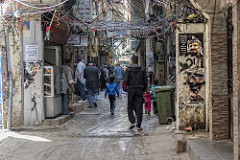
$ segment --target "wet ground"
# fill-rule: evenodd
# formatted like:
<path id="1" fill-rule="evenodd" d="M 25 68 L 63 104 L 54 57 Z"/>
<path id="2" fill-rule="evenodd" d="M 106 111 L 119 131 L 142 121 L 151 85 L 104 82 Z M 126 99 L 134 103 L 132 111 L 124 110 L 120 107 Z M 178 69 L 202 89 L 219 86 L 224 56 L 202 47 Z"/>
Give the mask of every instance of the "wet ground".
<path id="1" fill-rule="evenodd" d="M 187 159 L 186 154 L 177 155 L 176 152 L 173 134 L 168 131 L 170 126 L 164 125 L 159 125 L 157 116 L 153 115 L 152 116 L 144 115 L 142 127 L 144 130 L 140 133 L 136 131 L 136 127 L 133 131 L 129 131 L 129 123 L 127 115 L 127 103 L 126 94 L 122 99 L 118 99 L 114 116 L 109 113 L 109 102 L 104 97 L 102 92 L 98 99 L 98 108 L 87 108 L 88 104 L 85 104 L 86 108 L 83 112 L 79 113 L 62 127 L 58 128 L 39 131 L 0 132 L 0 160 L 171 160 L 183 160 Z"/>

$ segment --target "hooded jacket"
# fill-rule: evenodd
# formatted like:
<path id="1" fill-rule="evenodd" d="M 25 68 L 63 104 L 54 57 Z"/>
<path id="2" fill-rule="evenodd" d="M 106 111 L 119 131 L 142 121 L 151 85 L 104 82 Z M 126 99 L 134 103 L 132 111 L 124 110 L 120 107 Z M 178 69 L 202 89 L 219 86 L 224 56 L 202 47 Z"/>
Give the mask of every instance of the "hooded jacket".
<path id="1" fill-rule="evenodd" d="M 125 82 L 128 86 L 129 91 L 130 90 L 133 89 L 137 89 L 139 88 L 143 90 L 144 93 L 147 89 L 148 83 L 148 81 L 145 69 L 137 64 L 131 64 L 131 65 L 127 67 L 127 69 L 125 73 L 124 80 L 124 84 Z"/>

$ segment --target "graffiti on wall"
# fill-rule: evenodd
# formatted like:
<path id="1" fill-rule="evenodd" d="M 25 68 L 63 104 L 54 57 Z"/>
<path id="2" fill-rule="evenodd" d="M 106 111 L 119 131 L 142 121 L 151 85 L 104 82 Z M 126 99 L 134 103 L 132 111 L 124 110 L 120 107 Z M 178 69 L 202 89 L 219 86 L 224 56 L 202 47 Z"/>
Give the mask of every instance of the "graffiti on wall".
<path id="1" fill-rule="evenodd" d="M 181 58 L 179 63 L 180 67 L 180 73 L 184 75 L 183 76 L 185 80 L 184 85 L 188 87 L 188 98 L 187 103 L 192 104 L 204 103 L 205 93 L 205 73 L 204 64 L 203 57 L 204 59 L 203 46 L 203 34 L 180 34 L 179 36 L 180 52 L 180 56 Z"/>
<path id="2" fill-rule="evenodd" d="M 169 60 L 169 65 L 168 70 L 169 78 L 168 78 L 170 82 L 174 82 L 175 84 L 176 80 L 176 58 L 175 45 L 170 47 Z"/>
<path id="3" fill-rule="evenodd" d="M 37 62 L 24 62 L 24 87 L 25 89 L 28 88 L 29 85 L 34 82 L 34 77 L 42 68 L 42 61 L 40 60 Z"/>

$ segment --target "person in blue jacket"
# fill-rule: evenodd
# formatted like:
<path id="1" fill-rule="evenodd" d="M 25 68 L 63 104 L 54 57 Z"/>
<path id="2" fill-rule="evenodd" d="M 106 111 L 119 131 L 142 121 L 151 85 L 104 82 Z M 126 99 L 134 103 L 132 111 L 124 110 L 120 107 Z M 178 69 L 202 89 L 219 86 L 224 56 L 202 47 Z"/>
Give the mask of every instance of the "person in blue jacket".
<path id="1" fill-rule="evenodd" d="M 120 65 L 120 63 L 117 63 L 115 68 L 114 71 L 114 75 L 116 80 L 115 81 L 116 84 L 118 88 L 120 94 L 120 98 L 122 98 L 122 82 L 124 78 L 124 73 L 125 75 L 124 70 Z"/>
<path id="2" fill-rule="evenodd" d="M 114 76 L 110 76 L 110 82 L 107 86 L 105 92 L 105 98 L 107 98 L 107 94 L 108 95 L 110 103 L 110 111 L 113 116 L 114 114 L 114 113 L 116 102 L 116 96 L 115 96 L 117 92 L 118 97 L 119 99 L 119 91 L 116 84 L 114 82 L 114 78 L 115 80 Z"/>
<path id="3" fill-rule="evenodd" d="M 153 108 L 154 114 L 155 114 L 159 113 L 157 111 L 156 98 L 156 92 L 155 94 L 154 90 L 158 85 L 158 80 L 156 79 L 154 79 L 153 82 L 154 85 L 152 87 L 150 91 L 150 93 L 153 98 Z"/>

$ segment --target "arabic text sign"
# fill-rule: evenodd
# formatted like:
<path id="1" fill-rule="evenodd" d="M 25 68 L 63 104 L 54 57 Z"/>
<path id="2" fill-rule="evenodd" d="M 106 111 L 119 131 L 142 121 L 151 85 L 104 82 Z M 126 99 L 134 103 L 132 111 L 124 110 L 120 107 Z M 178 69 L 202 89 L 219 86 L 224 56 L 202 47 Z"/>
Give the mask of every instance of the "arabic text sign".
<path id="1" fill-rule="evenodd" d="M 26 45 L 26 62 L 38 62 L 38 45 Z"/>

